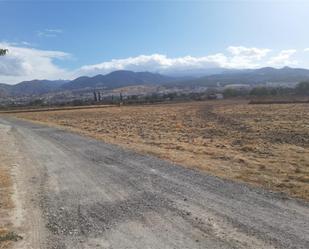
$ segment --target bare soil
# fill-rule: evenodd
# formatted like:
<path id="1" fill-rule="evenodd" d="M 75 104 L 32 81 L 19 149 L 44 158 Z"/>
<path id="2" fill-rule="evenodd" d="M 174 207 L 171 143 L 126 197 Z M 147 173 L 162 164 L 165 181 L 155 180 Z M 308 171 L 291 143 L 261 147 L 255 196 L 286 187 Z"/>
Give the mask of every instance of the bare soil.
<path id="1" fill-rule="evenodd" d="M 148 153 L 190 167 L 199 169 L 220 177 L 248 183 L 288 194 L 291 196 L 309 200 L 309 104 L 271 104 L 250 105 L 243 101 L 209 101 L 207 102 L 196 102 L 147 106 L 128 106 L 79 110 L 71 110 L 47 112 L 13 114 L 17 117 L 59 126 L 111 143 L 116 144 L 144 153 Z"/>
<path id="2" fill-rule="evenodd" d="M 309 244 L 309 203 L 245 184 L 218 178 L 197 170 L 192 170 L 156 157 L 142 154 L 72 132 L 14 118 L 0 116 L 0 127 L 6 127 L 6 130 L 0 130 L 0 138 L 6 138 L 0 146 L 9 160 L 12 171 L 14 211 L 14 231 L 18 233 L 10 233 L 5 237 L 15 240 L 20 234 L 23 239 L 12 243 L 15 249 L 35 248 L 48 249 L 74 248 L 79 249 L 91 248 L 140 249 L 204 248 L 221 249 L 307 249 Z"/>

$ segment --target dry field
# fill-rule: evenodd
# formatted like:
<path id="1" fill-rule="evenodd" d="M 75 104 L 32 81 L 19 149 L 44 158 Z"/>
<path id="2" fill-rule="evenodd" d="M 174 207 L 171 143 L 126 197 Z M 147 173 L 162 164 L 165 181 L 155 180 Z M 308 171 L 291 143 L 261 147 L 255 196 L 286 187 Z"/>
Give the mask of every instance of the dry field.
<path id="1" fill-rule="evenodd" d="M 245 102 L 221 101 L 210 101 L 206 102 L 198 102 L 145 106 L 128 106 L 97 109 L 57 111 L 47 112 L 13 114 L 18 117 L 60 126 L 112 143 L 133 149 L 139 152 L 153 154 L 162 158 L 176 162 L 185 166 L 199 169 L 220 177 L 245 182 L 272 190 L 284 192 L 292 196 L 309 200 L 309 104 L 249 105 Z"/>

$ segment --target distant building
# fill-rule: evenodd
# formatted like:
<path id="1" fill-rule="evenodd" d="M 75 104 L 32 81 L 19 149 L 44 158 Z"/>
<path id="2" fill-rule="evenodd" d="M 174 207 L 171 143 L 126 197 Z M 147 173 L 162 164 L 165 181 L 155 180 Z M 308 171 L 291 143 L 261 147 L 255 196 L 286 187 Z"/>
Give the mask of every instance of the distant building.
<path id="1" fill-rule="evenodd" d="M 251 87 L 249 84 L 227 84 L 229 85 L 225 85 L 224 88 L 225 89 L 247 89 Z"/>
<path id="2" fill-rule="evenodd" d="M 208 95 L 208 99 L 223 99 L 224 97 L 222 93 L 213 93 Z"/>
<path id="3" fill-rule="evenodd" d="M 223 99 L 224 97 L 225 96 L 221 93 L 216 93 L 218 94 L 214 94 L 216 95 L 216 99 Z"/>

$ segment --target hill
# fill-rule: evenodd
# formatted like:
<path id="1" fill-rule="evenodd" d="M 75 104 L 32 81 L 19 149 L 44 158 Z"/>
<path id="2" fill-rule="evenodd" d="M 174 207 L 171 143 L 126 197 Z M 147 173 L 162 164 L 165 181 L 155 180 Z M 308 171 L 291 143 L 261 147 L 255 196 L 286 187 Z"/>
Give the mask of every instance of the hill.
<path id="1" fill-rule="evenodd" d="M 80 77 L 74 80 L 63 85 L 61 89 L 68 90 L 72 90 L 86 88 L 92 88 L 99 87 L 107 89 L 112 89 L 129 86 L 136 85 L 147 85 L 151 84 L 156 85 L 174 81 L 178 78 L 168 77 L 170 76 L 164 76 L 160 74 L 147 72 L 135 72 L 122 70 L 120 71 L 115 71 L 106 75 L 97 75 L 93 77 L 88 77 L 86 76 Z"/>
<path id="2" fill-rule="evenodd" d="M 33 80 L 31 81 L 24 81 L 15 85 L 0 84 L 0 97 L 4 97 L 13 96 L 19 97 L 24 96 L 39 95 L 51 92 L 58 90 L 61 86 L 62 85 L 68 81 L 60 80 L 53 81 L 47 80 Z"/>

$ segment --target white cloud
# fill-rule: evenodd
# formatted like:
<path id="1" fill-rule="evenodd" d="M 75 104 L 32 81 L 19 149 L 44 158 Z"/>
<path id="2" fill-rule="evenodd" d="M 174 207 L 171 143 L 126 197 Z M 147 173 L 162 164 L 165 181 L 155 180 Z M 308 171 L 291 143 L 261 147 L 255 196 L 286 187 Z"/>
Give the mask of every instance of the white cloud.
<path id="1" fill-rule="evenodd" d="M 305 48 L 304 50 L 305 52 L 309 52 L 309 48 Z"/>
<path id="2" fill-rule="evenodd" d="M 276 56 L 272 57 L 268 60 L 268 64 L 275 67 L 288 66 L 294 66 L 298 64 L 298 61 L 294 59 L 290 58 L 298 51 L 294 49 L 290 49 L 288 50 L 283 50 L 279 52 Z"/>
<path id="3" fill-rule="evenodd" d="M 231 46 L 227 49 L 232 55 L 236 56 L 250 58 L 260 60 L 268 54 L 271 50 L 266 48 L 258 48 L 254 47 L 250 48 L 241 46 Z"/>
<path id="4" fill-rule="evenodd" d="M 149 71 L 164 73 L 174 72 L 186 70 L 191 70 L 215 68 L 221 67 L 222 68 L 251 68 L 258 67 L 260 60 L 266 56 L 270 51 L 270 49 L 258 48 L 234 47 L 229 47 L 227 50 L 231 55 L 226 55 L 222 53 L 199 57 L 187 56 L 182 57 L 170 58 L 165 55 L 160 54 L 144 55 L 122 59 L 117 59 L 97 64 L 83 66 L 75 72 L 75 75 L 93 75 L 101 73 L 102 74 L 117 70 Z"/>
<path id="5" fill-rule="evenodd" d="M 250 47 L 251 48 L 240 46 L 231 46 L 227 48 L 227 51 L 230 52 L 231 56 L 229 58 L 229 62 L 227 67 L 232 68 L 255 68 L 260 66 L 260 63 L 263 58 L 267 56 L 267 55 L 271 50 L 266 48 L 262 48 Z"/>
<path id="6" fill-rule="evenodd" d="M 37 31 L 37 35 L 40 37 L 55 37 L 63 33 L 63 30 L 59 29 L 47 29 L 43 30 Z"/>
<path id="7" fill-rule="evenodd" d="M 23 41 L 20 43 L 24 46 L 32 46 L 32 44 L 28 42 L 24 41 Z"/>
<path id="8" fill-rule="evenodd" d="M 136 57 L 131 57 L 123 59 L 116 59 L 98 64 L 92 65 L 87 65 L 82 67 L 75 72 L 75 74 L 80 75 L 86 74 L 89 75 L 94 75 L 100 73 L 106 73 L 117 70 L 147 71 L 160 72 L 170 72 L 175 71 L 195 69 L 201 68 L 212 68 L 217 67 L 225 63 L 226 57 L 222 54 L 218 54 L 210 56 L 200 57 L 195 57 L 189 56 L 174 58 L 170 58 L 165 55 L 159 54 L 153 54 L 151 55 L 140 55 Z"/>
<path id="9" fill-rule="evenodd" d="M 25 80 L 38 79 L 56 79 L 68 77 L 69 73 L 65 70 L 55 65 L 53 59 L 64 59 L 69 57 L 69 54 L 59 51 L 52 51 L 42 50 L 25 47 L 20 47 L 7 43 L 0 43 L 0 48 L 7 48 L 10 52 L 5 56 L 0 57 L 0 82 L 7 83 L 14 83 Z"/>

